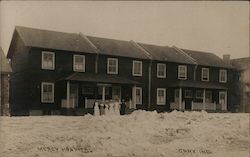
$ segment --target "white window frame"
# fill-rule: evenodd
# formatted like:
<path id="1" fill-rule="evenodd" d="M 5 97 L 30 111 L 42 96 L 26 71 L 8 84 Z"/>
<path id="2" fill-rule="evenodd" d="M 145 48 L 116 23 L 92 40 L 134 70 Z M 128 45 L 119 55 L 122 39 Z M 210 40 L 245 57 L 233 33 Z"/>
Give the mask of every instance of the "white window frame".
<path id="1" fill-rule="evenodd" d="M 142 61 L 133 60 L 133 64 L 132 71 L 133 76 L 142 76 L 142 67 L 143 69 L 142 65 Z M 135 73 L 135 64 L 138 63 L 140 64 L 140 73 L 139 74 Z"/>
<path id="2" fill-rule="evenodd" d="M 157 63 L 157 78 L 166 78 L 166 64 L 162 63 Z M 162 76 L 163 75 L 159 75 L 159 71 L 160 67 L 159 69 L 160 66 L 164 66 L 164 75 Z"/>
<path id="3" fill-rule="evenodd" d="M 220 69 L 219 72 L 219 82 L 224 83 L 228 82 L 227 81 L 227 70 L 223 69 Z M 222 73 L 225 72 L 225 80 L 222 80 Z"/>
<path id="4" fill-rule="evenodd" d="M 85 72 L 85 55 L 73 55 L 73 70 L 76 72 Z M 82 62 L 83 66 L 83 69 L 81 70 L 82 69 L 77 69 L 76 66 L 76 57 L 82 57 L 83 59 L 83 64 Z"/>
<path id="5" fill-rule="evenodd" d="M 164 88 L 157 88 L 157 94 L 156 92 L 157 101 L 157 105 L 165 105 L 166 103 L 166 89 Z M 164 99 L 163 100 L 165 101 L 161 102 L 160 103 L 159 96 L 159 91 L 164 91 L 164 96 L 163 94 Z"/>
<path id="6" fill-rule="evenodd" d="M 41 85 L 41 102 L 44 103 L 54 103 L 54 83 L 50 82 L 42 82 Z M 49 101 L 44 100 L 44 85 L 52 85 L 52 99 L 53 100 Z"/>
<path id="7" fill-rule="evenodd" d="M 118 67 L 119 69 L 118 65 L 119 67 L 118 63 L 118 59 L 116 58 L 107 58 L 107 74 L 118 74 Z M 111 71 L 109 71 L 110 61 L 115 61 L 116 63 L 116 68 L 115 72 Z"/>
<path id="8" fill-rule="evenodd" d="M 209 68 L 202 68 L 201 76 L 201 80 L 204 81 L 209 81 Z M 206 70 L 207 72 L 207 78 L 204 77 L 204 74 Z"/>
<path id="9" fill-rule="evenodd" d="M 55 53 L 53 52 L 46 51 L 42 51 L 42 64 L 41 62 L 42 69 L 49 70 L 55 70 Z M 52 67 L 46 67 L 44 61 L 44 54 L 51 54 L 52 56 L 53 64 L 52 62 Z"/>
<path id="10" fill-rule="evenodd" d="M 178 65 L 178 79 L 185 80 L 187 79 L 187 66 L 185 65 Z M 183 68 L 185 69 L 185 76 L 183 77 L 181 77 L 180 69 Z"/>
<path id="11" fill-rule="evenodd" d="M 137 104 L 141 105 L 142 103 L 142 99 L 143 93 L 141 92 L 143 92 L 141 87 L 135 87 L 135 92 L 136 104 Z M 137 102 L 137 93 L 136 95 L 137 91 L 138 89 L 140 91 L 140 95 L 139 102 Z"/>

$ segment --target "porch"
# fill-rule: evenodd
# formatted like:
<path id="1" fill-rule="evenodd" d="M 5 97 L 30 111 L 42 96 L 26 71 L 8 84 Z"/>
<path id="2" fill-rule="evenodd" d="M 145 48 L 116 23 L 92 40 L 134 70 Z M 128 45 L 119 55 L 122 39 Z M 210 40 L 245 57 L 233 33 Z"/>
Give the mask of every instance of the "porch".
<path id="1" fill-rule="evenodd" d="M 61 109 L 68 110 L 66 111 L 73 110 L 80 110 L 89 113 L 93 114 L 94 106 L 95 102 L 98 102 L 98 104 L 107 104 L 111 101 L 116 101 L 120 103 L 123 99 L 126 103 L 126 108 L 127 112 L 136 109 L 136 96 L 135 89 L 140 83 L 135 81 L 120 77 L 115 75 L 95 74 L 75 73 L 61 80 L 61 83 L 64 88 L 63 91 L 66 91 L 60 95 L 60 100 Z"/>
<path id="2" fill-rule="evenodd" d="M 204 89 L 198 88 L 193 88 L 181 87 L 175 89 L 174 100 L 174 102 L 170 102 L 170 109 L 172 110 L 176 109 L 177 110 L 198 110 L 217 111 L 227 111 L 227 90 L 223 89 L 210 89 L 202 88 Z"/>

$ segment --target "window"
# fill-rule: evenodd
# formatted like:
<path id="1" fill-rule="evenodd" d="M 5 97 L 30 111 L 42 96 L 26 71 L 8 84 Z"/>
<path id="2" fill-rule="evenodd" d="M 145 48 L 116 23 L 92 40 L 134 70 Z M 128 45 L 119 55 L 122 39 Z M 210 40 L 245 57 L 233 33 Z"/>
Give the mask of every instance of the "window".
<path id="1" fill-rule="evenodd" d="M 158 63 L 157 66 L 157 77 L 160 78 L 166 78 L 166 64 Z"/>
<path id="2" fill-rule="evenodd" d="M 212 103 L 212 91 L 206 91 L 205 94 L 205 102 L 208 103 Z"/>
<path id="3" fill-rule="evenodd" d="M 102 87 L 98 87 L 98 95 L 102 95 Z M 109 95 L 109 87 L 105 87 L 105 95 Z"/>
<path id="4" fill-rule="evenodd" d="M 142 76 L 142 62 L 140 61 L 133 61 L 133 76 Z"/>
<path id="5" fill-rule="evenodd" d="M 181 79 L 186 80 L 187 78 L 187 66 L 183 65 L 179 65 L 178 68 L 178 79 Z"/>
<path id="6" fill-rule="evenodd" d="M 82 89 L 82 94 L 85 95 L 94 95 L 95 91 L 93 87 L 83 86 Z"/>
<path id="7" fill-rule="evenodd" d="M 54 101 L 54 83 L 44 82 L 42 82 L 41 87 L 42 85 L 41 90 L 41 99 L 42 103 L 53 103 Z"/>
<path id="8" fill-rule="evenodd" d="M 165 105 L 166 103 L 166 89 L 164 88 L 157 88 L 157 105 Z"/>
<path id="9" fill-rule="evenodd" d="M 209 69 L 207 68 L 202 68 L 201 80 L 204 81 L 209 81 Z"/>
<path id="10" fill-rule="evenodd" d="M 184 93 L 186 94 L 184 94 L 185 98 L 192 98 L 193 97 L 193 93 L 192 90 L 185 90 L 185 92 Z"/>
<path id="11" fill-rule="evenodd" d="M 55 56 L 54 52 L 50 52 L 42 51 L 42 69 L 54 70 L 55 68 Z"/>
<path id="12" fill-rule="evenodd" d="M 220 91 L 219 94 L 219 104 L 226 104 L 226 92 L 224 91 Z"/>
<path id="13" fill-rule="evenodd" d="M 196 98 L 199 99 L 203 99 L 203 91 L 201 90 L 196 90 Z"/>
<path id="14" fill-rule="evenodd" d="M 74 67 L 74 71 L 81 72 L 85 72 L 85 56 L 83 55 L 74 55 L 74 61 L 73 59 Z"/>
<path id="15" fill-rule="evenodd" d="M 219 75 L 219 82 L 223 82 L 223 83 L 227 82 L 227 71 L 225 70 L 220 70 Z"/>
<path id="16" fill-rule="evenodd" d="M 118 59 L 114 58 L 108 58 L 107 61 L 107 73 L 110 74 L 118 74 Z"/>
<path id="17" fill-rule="evenodd" d="M 141 87 L 137 87 L 135 88 L 136 98 L 136 104 L 142 104 L 142 88 Z"/>

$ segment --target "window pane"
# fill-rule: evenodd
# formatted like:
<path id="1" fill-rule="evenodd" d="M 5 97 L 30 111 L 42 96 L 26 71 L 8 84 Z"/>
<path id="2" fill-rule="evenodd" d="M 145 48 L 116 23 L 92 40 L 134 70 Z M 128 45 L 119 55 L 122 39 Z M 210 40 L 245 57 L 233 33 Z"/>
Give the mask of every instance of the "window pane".
<path id="1" fill-rule="evenodd" d="M 74 58 L 74 70 L 83 71 L 84 71 L 84 69 L 85 61 L 84 56 L 75 55 Z"/>
<path id="2" fill-rule="evenodd" d="M 134 74 L 138 74 L 138 75 L 142 74 L 142 70 L 141 67 L 142 69 L 141 64 L 142 66 L 141 62 L 134 62 L 134 68 L 133 66 L 134 70 Z"/>
<path id="3" fill-rule="evenodd" d="M 51 84 L 45 83 L 43 84 L 42 85 L 42 101 L 45 102 L 53 102 L 53 90 L 54 92 L 53 85 Z"/>
<path id="4" fill-rule="evenodd" d="M 54 55 L 53 53 L 43 52 L 42 55 L 43 59 L 42 60 L 42 68 L 47 69 L 53 69 L 54 67 L 54 62 L 53 64 L 54 58 L 53 59 Z"/>

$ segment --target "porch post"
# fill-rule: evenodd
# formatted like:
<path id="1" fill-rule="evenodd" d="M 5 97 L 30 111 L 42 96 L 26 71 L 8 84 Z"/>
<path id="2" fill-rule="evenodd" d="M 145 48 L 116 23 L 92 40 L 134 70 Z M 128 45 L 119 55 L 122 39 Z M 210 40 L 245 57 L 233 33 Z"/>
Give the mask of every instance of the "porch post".
<path id="1" fill-rule="evenodd" d="M 180 86 L 179 93 L 179 110 L 183 109 L 182 108 L 182 88 Z"/>
<path id="2" fill-rule="evenodd" d="M 203 94 L 203 110 L 205 110 L 205 94 L 206 92 L 204 87 Z"/>
<path id="3" fill-rule="evenodd" d="M 102 100 L 104 103 L 105 99 L 105 86 L 102 86 Z"/>
<path id="4" fill-rule="evenodd" d="M 132 104 L 133 108 L 136 108 L 136 86 L 135 84 L 132 88 Z"/>
<path id="5" fill-rule="evenodd" d="M 67 104 L 67 108 L 69 108 L 70 104 L 70 81 L 67 81 L 67 101 L 66 99 Z"/>

